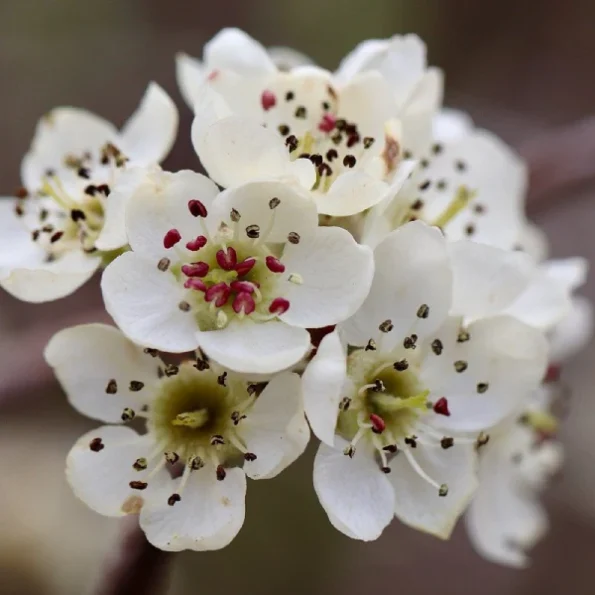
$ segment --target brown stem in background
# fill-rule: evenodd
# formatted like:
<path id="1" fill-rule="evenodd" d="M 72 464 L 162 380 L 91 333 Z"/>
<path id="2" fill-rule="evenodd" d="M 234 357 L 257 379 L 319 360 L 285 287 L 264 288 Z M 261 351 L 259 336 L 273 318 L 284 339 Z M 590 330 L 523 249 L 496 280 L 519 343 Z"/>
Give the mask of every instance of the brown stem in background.
<path id="1" fill-rule="evenodd" d="M 569 194 L 579 186 L 595 180 L 595 116 L 566 126 L 534 135 L 520 146 L 520 153 L 528 161 L 530 177 L 528 200 L 528 209 L 534 212 L 543 209 L 553 202 L 560 202 L 567 199 Z"/>
<path id="2" fill-rule="evenodd" d="M 148 543 L 138 524 L 138 517 L 134 515 L 122 521 L 122 531 L 113 552 L 106 560 L 102 569 L 100 582 L 93 595 L 159 595 L 166 593 L 172 554 L 157 549 Z"/>

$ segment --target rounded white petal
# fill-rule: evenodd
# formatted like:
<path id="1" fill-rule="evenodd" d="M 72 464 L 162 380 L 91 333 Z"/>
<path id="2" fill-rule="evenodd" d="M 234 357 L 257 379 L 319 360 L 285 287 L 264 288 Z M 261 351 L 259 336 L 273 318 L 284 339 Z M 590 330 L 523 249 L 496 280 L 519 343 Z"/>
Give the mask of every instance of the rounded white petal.
<path id="1" fill-rule="evenodd" d="M 480 320 L 468 326 L 469 340 L 461 342 L 457 340 L 460 328 L 458 319 L 450 319 L 446 325 L 434 334 L 442 342 L 443 348 L 439 355 L 429 348 L 421 365 L 421 380 L 431 392 L 430 399 L 437 399 L 444 396 L 448 401 L 451 416 L 436 415 L 435 424 L 447 430 L 477 432 L 488 429 L 522 409 L 526 405 L 532 390 L 539 386 L 547 365 L 548 345 L 543 333 L 509 316 L 498 316 Z M 466 364 L 466 369 L 457 372 L 457 361 L 459 366 Z M 478 386 L 487 385 L 482 392 Z"/>
<path id="2" fill-rule="evenodd" d="M 527 567 L 529 561 L 526 551 L 538 541 L 547 530 L 548 524 L 546 513 L 539 503 L 535 492 L 518 484 L 516 464 L 512 461 L 514 453 L 510 447 L 518 430 L 512 429 L 511 434 L 501 437 L 485 446 L 481 456 L 480 475 L 480 486 L 466 515 L 466 528 L 473 547 L 485 558 L 496 563 L 519 568 Z"/>
<path id="3" fill-rule="evenodd" d="M 438 229 L 429 227 L 421 222 L 412 222 L 389 234 L 375 249 L 374 256 L 376 270 L 370 293 L 362 306 L 354 316 L 341 326 L 341 333 L 349 344 L 363 346 L 373 337 L 377 337 L 379 325 L 386 320 L 391 320 L 394 327 L 393 331 L 383 337 L 383 344 L 399 341 L 412 332 L 422 337 L 436 330 L 443 322 L 449 310 L 452 290 L 452 275 L 450 269 L 446 241 Z M 423 304 L 429 308 L 427 318 L 418 318 L 418 311 Z"/>
<path id="4" fill-rule="evenodd" d="M 525 323 L 545 331 L 549 331 L 571 313 L 571 294 L 576 288 L 584 283 L 587 270 L 587 262 L 581 258 L 571 258 L 571 259 L 547 261 L 541 265 L 529 286 L 511 305 L 506 311 L 506 313 L 517 318 Z"/>
<path id="5" fill-rule="evenodd" d="M 303 384 L 304 408 L 313 432 L 322 441 L 330 446 L 334 444 L 335 431 L 343 387 L 347 377 L 347 365 L 345 349 L 341 343 L 339 335 L 336 331 L 329 334 L 322 339 L 315 356 L 307 366 L 302 378 Z"/>
<path id="6" fill-rule="evenodd" d="M 250 76 L 273 73 L 276 71 L 276 67 L 263 46 L 247 34 L 239 29 L 235 28 L 224 28 L 205 45 L 203 54 L 205 63 L 212 69 L 229 69 L 243 75 Z"/>
<path id="7" fill-rule="evenodd" d="M 307 426 L 301 401 L 302 394 L 300 377 L 296 374 L 287 372 L 275 375 L 247 414 L 247 418 L 239 423 L 237 433 L 249 452 L 257 456 L 257 460 L 244 463 L 244 471 L 251 479 L 262 479 L 269 478 L 279 473 L 303 452 L 303 448 L 292 440 L 288 432 L 288 428 L 296 416 L 301 416 L 302 424 Z"/>
<path id="8" fill-rule="evenodd" d="M 278 70 L 287 71 L 297 67 L 311 65 L 313 64 L 313 60 L 306 55 L 290 47 L 278 46 L 268 47 L 268 53 L 270 58 L 273 62 Z"/>
<path id="9" fill-rule="evenodd" d="M 147 482 L 147 477 L 151 470 L 137 471 L 132 466 L 138 458 L 148 458 L 155 446 L 150 435 L 141 436 L 128 427 L 118 426 L 104 426 L 89 432 L 80 438 L 68 454 L 66 465 L 66 477 L 76 496 L 92 509 L 102 515 L 116 517 L 137 513 L 150 494 L 168 479 L 168 472 L 164 469 L 152 478 L 145 490 L 132 489 L 128 484 L 132 481 L 140 481 Z M 94 446 L 95 450 L 90 449 L 91 442 L 101 440 L 100 446 Z"/>
<path id="10" fill-rule="evenodd" d="M 359 74 L 342 88 L 340 98 L 340 115 L 350 121 L 357 122 L 358 129 L 362 134 L 382 138 L 386 122 L 397 115 L 397 107 L 390 86 L 379 72 L 369 71 Z"/>
<path id="11" fill-rule="evenodd" d="M 468 239 L 468 228 L 472 226 L 471 240 L 509 250 L 516 246 L 526 226 L 524 212 L 524 197 L 527 180 L 527 173 L 524 164 L 516 154 L 497 137 L 483 130 L 475 130 L 457 142 L 445 145 L 440 154 L 431 156 L 429 166 L 419 172 L 420 185 L 430 180 L 431 185 L 420 193 L 424 204 L 424 219 L 433 222 L 444 212 L 462 185 L 474 195 L 471 203 L 443 227 L 449 240 Z M 447 184 L 444 189 L 440 182 Z"/>
<path id="12" fill-rule="evenodd" d="M 545 232 L 536 225 L 531 223 L 526 223 L 526 224 L 519 240 L 519 246 L 526 252 L 533 257 L 536 262 L 542 262 L 548 257 L 549 247 L 547 236 Z"/>
<path id="13" fill-rule="evenodd" d="M 33 259 L 39 259 L 39 254 L 29 253 L 32 261 L 19 263 L 20 268 L 16 268 L 6 271 L 0 281 L 0 286 L 15 297 L 21 300 L 34 303 L 40 303 L 54 300 L 70 295 L 90 279 L 101 264 L 101 258 L 87 254 L 78 250 L 66 253 L 53 262 L 34 262 Z"/>
<path id="14" fill-rule="evenodd" d="M 338 176 L 327 193 L 312 193 L 320 214 L 339 217 L 355 215 L 379 203 L 385 196 L 389 188 L 387 184 L 362 171 L 348 171 Z"/>
<path id="15" fill-rule="evenodd" d="M 556 362 L 561 362 L 566 360 L 582 350 L 592 338 L 594 325 L 593 306 L 589 299 L 579 296 L 572 300 L 569 314 L 555 326 L 549 336 L 550 352 L 550 360 Z"/>
<path id="16" fill-rule="evenodd" d="M 225 367 L 241 373 L 256 374 L 269 374 L 283 370 L 297 363 L 306 353 L 310 346 L 310 337 L 307 331 L 301 328 L 293 327 L 278 321 L 260 322 L 234 320 L 224 329 L 204 332 L 200 331 L 195 332 L 195 343 L 199 345 L 209 357 Z"/>
<path id="17" fill-rule="evenodd" d="M 286 281 L 280 286 L 280 292 L 290 303 L 290 308 L 280 318 L 289 324 L 304 327 L 317 328 L 338 323 L 348 318 L 360 307 L 368 294 L 374 272 L 373 254 L 370 247 L 359 245 L 347 231 L 336 227 L 318 227 L 312 237 L 302 239 L 298 245 L 287 244 L 282 259 L 288 273 L 301 275 L 303 282 L 298 284 Z"/>
<path id="18" fill-rule="evenodd" d="M 137 165 L 148 165 L 160 163 L 169 153 L 176 138 L 179 118 L 176 106 L 170 97 L 158 84 L 151 82 L 144 95 L 138 108 L 125 124 L 120 133 L 120 143 L 118 148 Z"/>
<path id="19" fill-rule="evenodd" d="M 128 239 L 131 248 L 146 258 L 153 259 L 155 264 L 163 257 L 175 258 L 175 250 L 165 248 L 163 242 L 165 234 L 172 229 L 177 229 L 182 237 L 182 245 L 204 233 L 201 222 L 190 213 L 188 206 L 189 200 L 198 199 L 210 211 L 218 191 L 217 186 L 205 176 L 188 170 L 171 173 L 158 170 L 151 170 L 127 202 L 125 216 Z M 207 223 L 213 220 L 208 215 Z"/>
<path id="20" fill-rule="evenodd" d="M 265 128 L 257 121 L 247 117 L 232 116 L 222 119 L 203 129 L 201 120 L 196 119 L 192 129 L 192 139 L 195 150 L 203 166 L 213 180 L 223 187 L 233 187 L 258 179 L 282 178 L 299 183 L 302 180 L 304 165 L 300 163 L 300 170 L 295 170 L 282 138 L 273 129 Z M 309 170 L 314 171 L 314 165 L 310 162 Z"/>
<path id="21" fill-rule="evenodd" d="M 187 549 L 201 551 L 221 549 L 230 543 L 242 527 L 245 516 L 246 477 L 243 471 L 237 468 L 228 469 L 224 481 L 218 481 L 215 470 L 210 464 L 201 469 L 192 472 L 184 489 L 180 501 L 171 506 L 167 502 L 168 497 L 175 492 L 179 481 L 170 481 L 168 493 L 164 487 L 158 498 L 152 497 L 141 510 L 140 525 L 150 543 L 160 549 L 168 551 L 179 551 Z"/>
<path id="22" fill-rule="evenodd" d="M 16 215 L 15 210 L 16 202 L 14 198 L 4 197 L 0 199 L 0 278 L 9 274 L 13 268 L 32 266 L 36 268 L 43 263 L 46 255 L 44 250 L 33 240 L 31 234 L 24 225 L 22 219 Z"/>
<path id="23" fill-rule="evenodd" d="M 460 315 L 470 319 L 492 315 L 500 312 L 515 301 L 529 285 L 537 271 L 535 264 L 530 256 L 521 252 L 511 252 L 469 241 L 462 240 L 448 244 L 453 274 L 453 301 L 451 311 L 451 315 Z"/>
<path id="24" fill-rule="evenodd" d="M 433 137 L 437 142 L 446 143 L 452 143 L 459 140 L 472 131 L 473 127 L 473 122 L 469 114 L 461 111 L 449 108 L 442 108 L 439 112 L 435 114 L 433 121 Z"/>
<path id="25" fill-rule="evenodd" d="M 176 60 L 176 79 L 183 98 L 189 107 L 192 109 L 204 84 L 205 70 L 204 66 L 201 61 L 184 53 L 178 53 L 175 58 Z"/>
<path id="26" fill-rule="evenodd" d="M 102 118 L 82 109 L 67 107 L 62 107 L 54 109 L 41 118 L 38 123 L 29 153 L 24 158 L 21 168 L 21 175 L 24 185 L 30 190 L 38 190 L 47 169 L 59 170 L 64 168 L 64 159 L 68 154 L 79 155 L 87 151 L 97 151 L 107 143 L 112 142 L 117 144 L 118 132 L 114 126 Z"/>
<path id="27" fill-rule="evenodd" d="M 147 169 L 140 167 L 133 167 L 122 171 L 118 172 L 115 183 L 110 186 L 111 192 L 105 207 L 105 215 L 103 227 L 95 242 L 95 246 L 98 250 L 107 251 L 118 249 L 128 244 L 125 220 L 126 207 L 129 199 L 146 178 L 148 174 Z"/>
<path id="28" fill-rule="evenodd" d="M 196 334 L 196 324 L 190 313 L 180 310 L 179 303 L 184 300 L 186 291 L 170 272 L 162 272 L 157 267 L 157 262 L 149 261 L 132 252 L 128 252 L 115 259 L 105 270 L 102 277 L 101 285 L 106 309 L 125 335 L 140 345 L 170 352 L 179 353 L 194 350 L 198 345 Z"/>
<path id="29" fill-rule="evenodd" d="M 341 439 L 337 439 L 336 447 L 332 448 L 322 443 L 316 455 L 314 466 L 314 487 L 320 502 L 334 527 L 353 538 L 367 541 L 376 540 L 393 518 L 395 498 L 393 489 L 387 477 L 380 469 L 373 457 L 372 451 L 364 444 L 358 447 L 353 458 L 343 455 L 343 449 L 348 443 Z"/>
<path id="30" fill-rule="evenodd" d="M 386 39 L 370 39 L 360 43 L 348 54 L 342 59 L 335 74 L 335 79 L 343 83 L 348 81 L 358 74 L 366 70 L 377 69 L 378 64 L 385 55 L 390 45 L 390 40 Z"/>
<path id="31" fill-rule="evenodd" d="M 419 443 L 415 449 L 411 449 L 411 454 L 424 473 L 437 483 L 448 487 L 447 496 L 441 497 L 437 488 L 428 482 L 418 474 L 403 452 L 397 454 L 391 463 L 391 473 L 387 475 L 395 490 L 395 514 L 404 523 L 414 528 L 434 535 L 443 539 L 449 538 L 459 517 L 467 507 L 477 487 L 476 466 L 476 455 L 473 444 L 457 444 L 455 437 L 455 446 L 445 450 L 438 445 L 429 446 Z"/>
<path id="32" fill-rule="evenodd" d="M 214 202 L 212 216 L 216 222 L 225 221 L 231 225 L 230 213 L 233 208 L 241 215 L 239 223 L 240 233 L 251 225 L 258 225 L 261 231 L 260 240 L 269 243 L 285 243 L 291 231 L 297 233 L 304 243 L 309 242 L 318 225 L 318 218 L 316 206 L 306 191 L 275 181 L 259 181 L 245 184 L 241 186 L 223 191 Z M 280 202 L 276 208 L 270 209 L 269 202 L 276 197 Z"/>
<path id="33" fill-rule="evenodd" d="M 72 406 L 85 415 L 109 423 L 120 423 L 123 409 L 128 407 L 136 411 L 152 398 L 157 375 L 158 362 L 124 337 L 120 331 L 113 327 L 101 324 L 86 324 L 62 330 L 53 336 L 45 349 L 44 355 L 46 362 L 52 367 Z M 130 391 L 130 381 L 141 381 L 145 386 L 139 391 Z M 108 384 L 112 381 L 117 382 L 117 392 L 111 395 L 107 390 Z"/>

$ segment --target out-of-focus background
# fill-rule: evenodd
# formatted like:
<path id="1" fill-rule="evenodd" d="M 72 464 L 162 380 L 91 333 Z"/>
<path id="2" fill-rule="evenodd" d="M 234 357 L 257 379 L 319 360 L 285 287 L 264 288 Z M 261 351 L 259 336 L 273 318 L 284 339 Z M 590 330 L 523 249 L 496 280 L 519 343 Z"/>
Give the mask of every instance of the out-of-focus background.
<path id="1" fill-rule="evenodd" d="M 175 86 L 174 55 L 177 50 L 200 56 L 202 45 L 223 26 L 237 25 L 268 45 L 290 45 L 302 50 L 329 69 L 361 39 L 415 31 L 427 40 L 430 62 L 446 69 L 446 104 L 470 110 L 479 124 L 492 129 L 519 148 L 550 141 L 547 130 L 589 116 L 595 104 L 591 59 L 595 52 L 595 4 L 590 0 L 481 0 L 301 0 L 297 2 L 229 0 L 222 2 L 139 0 L 4 0 L 0 5 L 0 194 L 10 195 L 19 184 L 19 166 L 39 116 L 55 105 L 81 105 L 119 124 L 134 110 L 149 80 L 156 80 L 173 95 L 181 111 L 180 138 L 166 166 L 173 169 L 198 166 L 189 139 L 191 117 Z M 246 525 L 235 542 L 223 552 L 179 555 L 175 559 L 170 595 L 204 593 L 341 593 L 348 595 L 378 591 L 449 595 L 552 594 L 592 595 L 595 552 L 595 402 L 593 398 L 595 349 L 593 345 L 564 369 L 564 379 L 573 391 L 571 410 L 563 429 L 568 461 L 546 498 L 552 524 L 550 536 L 535 550 L 532 568 L 521 572 L 488 564 L 473 553 L 461 526 L 450 542 L 443 543 L 394 523 L 375 544 L 351 541 L 332 529 L 317 503 L 311 485 L 311 453 L 275 480 L 250 483 Z M 52 305 L 27 305 L 0 294 L 0 404 L 0 594 L 5 595 L 81 595 L 95 582 L 105 557 L 112 553 L 119 522 L 94 515 L 71 495 L 63 476 L 64 458 L 74 440 L 93 425 L 72 411 L 42 362 L 41 344 L 66 323 L 100 320 L 101 302 L 96 283 L 67 299 Z M 549 232 L 554 257 L 581 255 L 594 259 L 595 188 L 584 187 L 536 207 L 534 219 Z M 583 291 L 595 300 L 594 276 Z"/>

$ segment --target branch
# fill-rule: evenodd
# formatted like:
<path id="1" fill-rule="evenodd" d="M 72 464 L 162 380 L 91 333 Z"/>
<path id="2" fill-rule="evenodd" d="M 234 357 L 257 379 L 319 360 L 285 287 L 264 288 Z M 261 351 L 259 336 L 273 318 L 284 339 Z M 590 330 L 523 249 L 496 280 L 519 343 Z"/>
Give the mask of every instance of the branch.
<path id="1" fill-rule="evenodd" d="M 106 559 L 98 586 L 94 591 L 94 595 L 129 595 L 133 593 L 137 595 L 158 595 L 167 591 L 167 580 L 169 576 L 170 563 L 173 558 L 172 554 L 157 549 L 148 543 L 142 531 L 138 525 L 138 519 L 137 515 L 133 515 L 122 520 L 123 527 L 116 546 L 110 556 Z"/>
<path id="2" fill-rule="evenodd" d="M 528 161 L 530 178 L 528 201 L 528 208 L 534 210 L 548 204 L 568 199 L 568 195 L 580 186 L 595 180 L 595 116 L 572 124 L 538 134 L 520 146 L 520 153 Z"/>

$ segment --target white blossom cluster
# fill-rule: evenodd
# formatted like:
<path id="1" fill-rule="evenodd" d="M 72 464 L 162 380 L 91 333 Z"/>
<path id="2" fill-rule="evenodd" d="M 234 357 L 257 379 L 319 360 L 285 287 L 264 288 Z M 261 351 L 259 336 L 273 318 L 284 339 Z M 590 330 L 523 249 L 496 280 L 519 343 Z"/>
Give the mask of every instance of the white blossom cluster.
<path id="1" fill-rule="evenodd" d="M 557 391 L 555 368 L 590 337 L 591 305 L 573 294 L 587 275 L 584 259 L 547 260 L 544 235 L 524 217 L 527 170 L 517 155 L 493 134 L 476 127 L 467 115 L 442 108 L 443 73 L 427 65 L 425 45 L 414 35 L 362 42 L 332 73 L 290 49 L 267 49 L 238 29 L 225 29 L 205 45 L 202 60 L 177 56 L 177 82 L 194 115 L 191 138 L 205 175 L 188 170 L 169 173 L 160 167 L 178 134 L 178 110 L 162 88 L 151 82 L 137 110 L 121 129 L 82 109 L 56 108 L 41 119 L 21 169 L 22 187 L 15 198 L 0 201 L 0 285 L 12 295 L 27 302 L 44 302 L 70 295 L 100 270 L 104 303 L 116 326 L 89 324 L 61 330 L 44 351 L 74 408 L 105 424 L 81 437 L 68 454 L 66 476 L 76 495 L 99 514 L 116 517 L 136 513 L 149 542 L 164 550 L 211 550 L 227 546 L 244 522 L 246 479 L 274 478 L 304 452 L 312 432 L 320 441 L 313 468 L 313 486 L 332 526 L 353 539 L 376 540 L 393 518 L 445 540 L 464 511 L 470 536 L 479 553 L 499 563 L 521 566 L 548 523 L 537 494 L 562 460 L 551 406 Z"/>

